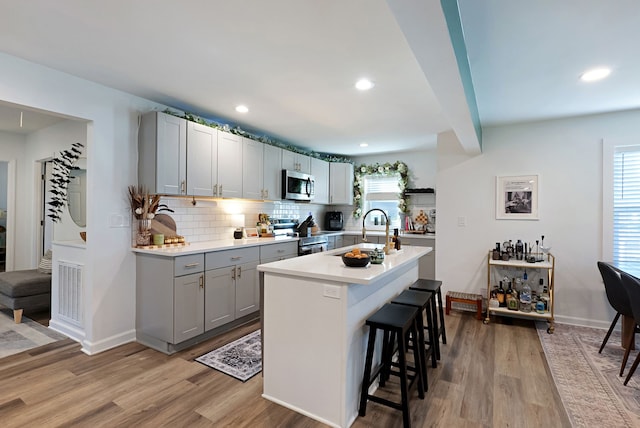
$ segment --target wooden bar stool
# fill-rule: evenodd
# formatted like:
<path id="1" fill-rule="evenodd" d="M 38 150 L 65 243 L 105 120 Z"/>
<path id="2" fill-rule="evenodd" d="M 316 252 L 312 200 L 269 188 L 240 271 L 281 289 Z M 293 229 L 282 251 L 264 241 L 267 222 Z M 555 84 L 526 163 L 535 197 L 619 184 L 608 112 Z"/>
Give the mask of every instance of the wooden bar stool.
<path id="1" fill-rule="evenodd" d="M 406 347 L 407 339 L 411 335 L 414 339 L 418 337 L 417 320 L 419 312 L 416 307 L 393 304 L 386 304 L 366 320 L 366 324 L 369 328 L 369 334 L 361 393 L 359 412 L 359 416 L 366 416 L 366 409 L 368 400 L 402 411 L 404 427 L 410 427 L 409 399 L 409 391 L 417 385 L 419 398 L 424 400 L 424 390 L 420 354 L 417 346 L 413 347 L 416 375 L 411 377 L 408 372 L 406 357 Z M 384 362 L 386 358 L 385 353 L 389 353 L 387 346 L 392 346 L 394 336 L 398 338 L 398 373 L 388 368 L 390 374 L 400 377 L 401 403 L 394 402 L 369 393 L 369 388 L 385 367 Z M 373 359 L 377 330 L 383 331 L 384 335 L 382 363 L 373 369 Z M 384 387 L 384 381 L 381 376 L 380 384 Z M 389 337 L 391 338 L 389 343 L 386 342 Z"/>
<path id="2" fill-rule="evenodd" d="M 442 281 L 426 279 L 418 279 L 408 288 L 411 290 L 429 292 L 433 295 L 432 304 L 432 311 L 434 323 L 435 339 L 435 346 L 436 358 L 440 361 L 440 351 L 439 338 L 442 337 L 442 343 L 446 345 L 446 332 L 445 328 L 443 304 L 441 289 Z M 439 315 L 439 325 L 438 322 L 438 313 Z M 437 299 L 437 306 L 436 303 L 436 297 Z"/>
<path id="3" fill-rule="evenodd" d="M 427 293 L 414 290 L 405 290 L 392 300 L 391 303 L 409 306 L 418 308 L 419 312 L 417 321 L 418 333 L 418 338 L 417 343 L 422 344 L 420 347 L 422 359 L 423 382 L 425 386 L 425 391 L 428 391 L 427 366 L 427 358 L 431 357 L 433 369 L 437 367 L 435 347 L 435 338 L 434 325 L 432 319 L 432 306 L 431 308 L 432 293 Z M 424 337 L 424 330 L 427 330 L 429 339 L 427 342 Z M 425 327 L 423 320 L 423 312 L 426 316 L 427 326 Z"/>

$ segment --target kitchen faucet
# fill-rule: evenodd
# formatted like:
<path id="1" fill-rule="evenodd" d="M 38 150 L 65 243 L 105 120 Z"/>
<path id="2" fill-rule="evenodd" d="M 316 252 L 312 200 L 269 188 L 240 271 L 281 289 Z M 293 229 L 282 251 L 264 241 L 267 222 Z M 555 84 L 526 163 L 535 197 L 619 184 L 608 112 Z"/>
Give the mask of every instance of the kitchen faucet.
<path id="1" fill-rule="evenodd" d="M 380 211 L 384 215 L 385 219 L 385 239 L 384 252 L 387 256 L 389 253 L 389 220 L 388 216 L 384 210 L 377 208 L 373 208 L 366 212 L 363 217 L 362 238 L 363 242 L 368 242 L 366 238 L 366 231 L 365 222 L 367 215 L 373 211 Z"/>

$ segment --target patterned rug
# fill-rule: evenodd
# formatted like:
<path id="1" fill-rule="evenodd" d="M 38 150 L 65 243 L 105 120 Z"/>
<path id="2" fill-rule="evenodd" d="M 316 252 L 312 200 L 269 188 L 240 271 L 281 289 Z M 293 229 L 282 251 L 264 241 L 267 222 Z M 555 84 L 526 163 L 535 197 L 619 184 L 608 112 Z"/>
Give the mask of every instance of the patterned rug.
<path id="1" fill-rule="evenodd" d="M 640 367 L 634 374 L 626 387 L 622 384 L 637 354 L 637 350 L 631 352 L 623 377 L 618 376 L 624 353 L 619 332 L 613 332 L 601 354 L 598 351 L 606 332 L 605 330 L 561 324 L 556 324 L 554 334 L 546 334 L 547 323 L 537 321 L 536 326 L 544 352 L 558 391 L 573 427 L 640 427 Z M 636 341 L 636 347 L 640 349 L 640 341 Z"/>
<path id="2" fill-rule="evenodd" d="M 220 371 L 244 382 L 258 373 L 262 370 L 261 351 L 261 331 L 257 330 L 237 340 L 201 356 L 195 359 L 199 362 Z"/>
<path id="3" fill-rule="evenodd" d="M 3 306 L 0 310 L 0 358 L 5 357 L 66 338 L 67 337 L 50 329 L 28 318 L 23 316 L 21 324 L 16 324 L 13 319 L 13 311 Z"/>

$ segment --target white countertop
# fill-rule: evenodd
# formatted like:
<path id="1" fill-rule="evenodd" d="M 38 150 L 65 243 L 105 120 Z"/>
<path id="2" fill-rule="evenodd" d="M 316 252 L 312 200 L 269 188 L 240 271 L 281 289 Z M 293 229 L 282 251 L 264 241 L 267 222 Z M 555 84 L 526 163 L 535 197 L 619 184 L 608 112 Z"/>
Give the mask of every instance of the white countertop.
<path id="1" fill-rule="evenodd" d="M 259 246 L 292 241 L 298 241 L 299 237 L 292 237 L 283 236 L 279 237 L 259 238 L 234 239 L 232 238 L 220 240 L 191 243 L 185 246 L 180 247 L 151 249 L 139 248 L 132 248 L 133 252 L 169 257 L 174 257 L 199 253 L 232 249 L 243 247 Z M 325 236 L 338 235 L 349 235 L 347 236 L 361 235 L 361 231 L 349 230 L 343 231 L 322 231 L 321 235 Z M 404 238 L 435 239 L 435 234 L 401 234 L 399 235 Z M 367 231 L 367 236 L 385 236 L 384 231 Z"/>
<path id="2" fill-rule="evenodd" d="M 381 244 L 359 244 L 355 246 L 348 246 L 326 252 L 318 253 L 259 265 L 258 270 L 267 273 L 272 273 L 312 278 L 348 284 L 369 284 L 380 279 L 406 263 L 416 260 L 432 251 L 432 247 L 405 246 L 399 252 L 386 255 L 383 264 L 370 264 L 365 268 L 346 267 L 342 261 L 341 257 L 335 254 L 341 254 L 355 247 L 366 249 L 382 248 Z"/>
<path id="3" fill-rule="evenodd" d="M 434 240 L 436 237 L 435 233 L 415 234 L 410 234 L 400 231 L 399 236 L 402 238 L 413 238 Z M 349 230 L 344 230 L 346 231 L 335 232 L 337 234 L 347 235 L 351 236 L 356 235 L 361 236 L 363 231 Z M 366 236 L 385 236 L 385 232 L 377 230 L 371 230 L 367 229 Z M 323 232 L 323 234 L 328 235 L 334 233 L 332 232 Z M 390 236 L 394 233 L 391 229 Z"/>
<path id="4" fill-rule="evenodd" d="M 299 241 L 298 237 L 284 237 L 255 238 L 237 239 L 232 238 L 223 240 L 208 241 L 193 243 L 185 246 L 179 247 L 156 249 L 132 248 L 134 252 L 160 256 L 173 257 L 215 251 L 234 249 L 242 247 L 248 247 L 266 245 L 294 241 Z"/>

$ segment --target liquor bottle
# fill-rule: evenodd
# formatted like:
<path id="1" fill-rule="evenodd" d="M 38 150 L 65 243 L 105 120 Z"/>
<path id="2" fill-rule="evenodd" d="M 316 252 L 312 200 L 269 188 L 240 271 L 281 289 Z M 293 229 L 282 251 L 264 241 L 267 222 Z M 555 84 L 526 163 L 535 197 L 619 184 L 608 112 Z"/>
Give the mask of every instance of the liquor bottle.
<path id="1" fill-rule="evenodd" d="M 394 248 L 399 251 L 401 248 L 401 241 L 398 234 L 399 232 L 397 228 L 394 228 Z"/>
<path id="2" fill-rule="evenodd" d="M 506 291 L 507 307 L 510 310 L 518 310 L 518 307 L 517 292 L 513 287 L 511 283 L 510 283 Z M 512 281 L 515 287 L 515 278 L 513 278 Z"/>
<path id="3" fill-rule="evenodd" d="M 515 245 L 516 251 L 515 249 L 516 254 L 516 258 L 517 260 L 521 260 L 524 258 L 523 253 L 524 255 L 524 249 L 522 241 L 519 239 L 518 239 Z"/>
<path id="4" fill-rule="evenodd" d="M 497 297 L 499 304 L 500 307 L 505 307 L 506 305 L 506 301 L 505 299 L 506 295 L 505 290 L 503 287 L 503 283 L 501 280 L 500 283 L 497 294 Z"/>
<path id="5" fill-rule="evenodd" d="M 522 288 L 522 290 L 520 294 L 520 310 L 524 312 L 531 312 L 531 304 L 532 298 L 531 293 L 531 289 L 527 283 L 525 282 Z"/>

